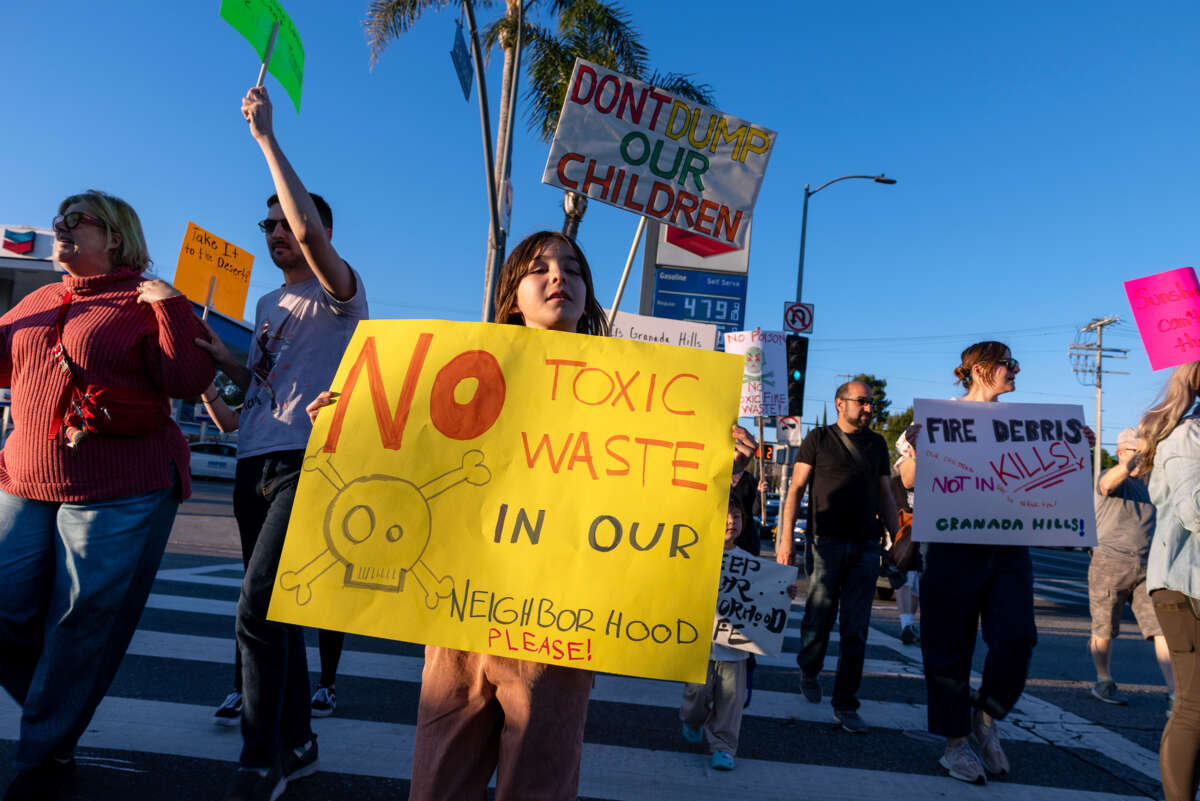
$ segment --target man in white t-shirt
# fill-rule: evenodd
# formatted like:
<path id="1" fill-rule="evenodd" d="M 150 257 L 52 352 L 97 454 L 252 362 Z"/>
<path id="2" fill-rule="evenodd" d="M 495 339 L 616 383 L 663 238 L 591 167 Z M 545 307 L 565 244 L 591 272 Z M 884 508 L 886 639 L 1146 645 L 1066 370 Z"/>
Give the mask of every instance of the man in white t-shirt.
<path id="1" fill-rule="evenodd" d="M 289 781 L 316 772 L 317 744 L 311 729 L 308 669 L 301 628 L 267 620 L 267 612 L 311 424 L 304 407 L 329 386 L 357 322 L 369 314 L 361 279 L 332 247 L 332 212 L 323 199 L 308 192 L 283 153 L 273 133 L 271 104 L 265 88 L 251 88 L 242 102 L 242 112 L 270 170 L 277 193 L 267 200 L 268 214 L 259 224 L 266 236 L 271 259 L 283 271 L 284 285 L 258 300 L 248 363 L 236 364 L 219 340 L 209 346 L 220 368 L 246 393 L 239 423 L 238 461 L 233 500 L 246 566 L 237 612 L 237 640 L 242 663 L 244 710 L 242 718 L 243 748 L 227 801 L 275 799 Z"/>

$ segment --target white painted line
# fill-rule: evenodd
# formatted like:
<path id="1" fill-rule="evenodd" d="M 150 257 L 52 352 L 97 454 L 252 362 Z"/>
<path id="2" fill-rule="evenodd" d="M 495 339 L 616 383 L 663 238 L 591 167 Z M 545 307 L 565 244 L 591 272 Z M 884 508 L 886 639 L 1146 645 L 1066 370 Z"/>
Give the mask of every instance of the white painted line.
<path id="1" fill-rule="evenodd" d="M 985 790 L 968 790 L 948 777 L 744 759 L 738 759 L 736 771 L 723 774 L 709 769 L 706 755 L 584 743 L 581 767 L 580 794 L 617 801 L 695 801 L 699 798 L 720 798 L 743 795 L 750 789 L 756 801 L 794 801 L 804 788 L 820 788 L 821 799 L 853 801 L 875 797 L 883 787 L 890 798 L 961 799 L 968 792 L 986 793 L 988 801 L 1115 801 L 1126 796 L 1078 790 L 995 782 Z M 234 762 L 242 742 L 235 731 L 212 725 L 209 707 L 137 699 L 108 697 L 102 703 L 79 744 L 86 748 L 119 749 Z M 402 779 L 411 778 L 414 726 L 332 717 L 312 721 L 320 737 L 322 769 L 336 773 Z M 19 709 L 7 696 L 0 703 L 0 738 L 15 739 L 19 724 Z"/>
<path id="2" fill-rule="evenodd" d="M 214 586 L 223 586 L 240 588 L 242 582 L 240 578 L 235 578 L 227 576 L 210 576 L 209 573 L 237 571 L 240 577 L 244 566 L 239 562 L 226 563 L 187 568 L 160 569 L 156 575 L 156 580 L 191 583 Z"/>

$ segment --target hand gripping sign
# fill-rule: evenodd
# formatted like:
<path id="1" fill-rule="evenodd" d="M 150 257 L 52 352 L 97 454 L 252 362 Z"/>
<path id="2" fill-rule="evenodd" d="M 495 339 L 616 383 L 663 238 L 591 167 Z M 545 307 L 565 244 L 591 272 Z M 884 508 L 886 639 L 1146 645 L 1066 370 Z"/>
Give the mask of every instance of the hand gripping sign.
<path id="1" fill-rule="evenodd" d="M 503 325 L 422 321 L 360 322 L 332 385 L 341 392 L 334 405 L 321 411 L 310 439 L 270 607 L 275 620 L 563 665 L 674 680 L 702 680 L 710 646 L 733 452 L 729 426 L 736 417 L 743 358 L 726 354 Z"/>

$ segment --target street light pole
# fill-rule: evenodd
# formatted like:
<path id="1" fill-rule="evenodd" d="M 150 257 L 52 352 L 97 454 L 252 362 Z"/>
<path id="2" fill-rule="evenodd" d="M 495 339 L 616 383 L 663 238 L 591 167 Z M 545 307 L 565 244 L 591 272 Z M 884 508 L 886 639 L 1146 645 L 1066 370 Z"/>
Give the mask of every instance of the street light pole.
<path id="1" fill-rule="evenodd" d="M 862 179 L 871 180 L 879 184 L 890 185 L 897 183 L 896 179 L 890 178 L 881 173 L 877 176 L 863 175 L 848 175 L 832 179 L 814 189 L 810 190 L 810 185 L 806 184 L 804 188 L 804 197 L 802 215 L 802 225 L 797 278 L 796 301 L 800 302 L 802 298 L 802 286 L 805 257 L 806 231 L 809 198 L 828 186 L 837 182 L 850 179 Z"/>

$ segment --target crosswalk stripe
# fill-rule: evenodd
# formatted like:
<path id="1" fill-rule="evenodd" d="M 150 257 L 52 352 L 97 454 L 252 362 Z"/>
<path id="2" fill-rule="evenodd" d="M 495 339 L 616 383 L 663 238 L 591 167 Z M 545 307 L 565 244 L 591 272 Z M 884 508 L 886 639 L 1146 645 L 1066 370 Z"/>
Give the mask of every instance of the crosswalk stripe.
<path id="1" fill-rule="evenodd" d="M 891 796 L 903 798 L 958 799 L 965 791 L 960 783 L 947 777 L 739 758 L 736 772 L 724 774 L 708 769 L 706 757 L 700 754 L 585 743 L 581 765 L 580 794 L 617 801 L 640 801 L 652 795 L 658 801 L 694 801 L 698 798 L 745 794 L 749 790 L 761 801 L 794 801 L 800 788 L 820 788 L 821 799 L 853 801 L 875 796 L 883 786 Z M 107 696 L 80 742 L 86 748 L 120 749 L 233 762 L 241 745 L 235 731 L 211 725 L 211 708 L 196 705 Z M 411 778 L 414 726 L 331 717 L 314 721 L 314 729 L 320 737 L 322 769 L 338 773 L 399 779 Z M 989 801 L 1113 801 L 1127 796 L 1081 790 L 997 782 L 986 790 Z M 14 740 L 19 724 L 19 707 L 7 697 L 0 704 L 0 736 Z"/>

